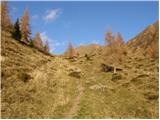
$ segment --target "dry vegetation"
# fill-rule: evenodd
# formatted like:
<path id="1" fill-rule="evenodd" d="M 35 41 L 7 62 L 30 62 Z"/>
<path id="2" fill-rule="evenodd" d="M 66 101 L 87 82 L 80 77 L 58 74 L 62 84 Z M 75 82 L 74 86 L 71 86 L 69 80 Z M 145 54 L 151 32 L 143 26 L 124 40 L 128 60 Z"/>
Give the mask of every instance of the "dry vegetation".
<path id="1" fill-rule="evenodd" d="M 29 40 L 30 30 L 28 26 L 29 18 L 27 10 L 25 12 L 22 18 L 24 23 L 20 28 L 18 20 L 13 28 L 8 15 L 7 5 L 5 1 L 2 7 L 4 12 L 3 16 L 6 21 L 2 21 L 1 60 L 1 118 L 13 118 L 11 119 L 19 118 L 158 118 L 159 113 L 158 108 L 159 96 L 158 92 L 159 88 L 158 83 L 159 68 L 158 61 L 158 54 L 157 37 L 157 26 L 154 24 L 149 27 L 144 31 L 146 36 L 150 36 L 149 42 L 144 41 L 145 37 L 143 32 L 132 40 L 127 43 L 127 46 L 123 41 L 123 37 L 119 32 L 116 38 L 111 31 L 108 31 L 105 38 L 106 44 L 105 46 L 93 45 L 76 47 L 75 49 L 70 42 L 68 48 L 65 54 L 60 56 L 52 55 L 48 54 L 49 50 L 49 44 L 47 41 L 44 46 L 38 32 L 34 40 Z M 20 31 L 22 31 L 22 40 L 21 38 Z M 8 20 L 7 24 L 4 23 Z M 18 34 L 19 36 L 15 38 Z"/>
<path id="2" fill-rule="evenodd" d="M 2 32 L 2 96 L 2 118 L 158 118 L 158 60 L 150 58 L 147 59 L 143 56 L 128 53 L 124 58 L 124 60 L 119 67 L 123 69 L 123 71 L 117 71 L 116 75 L 111 72 L 105 72 L 101 71 L 101 63 L 104 63 L 106 59 L 104 55 L 98 54 L 88 54 L 89 60 L 85 56 L 78 57 L 76 61 L 69 61 L 63 57 L 59 56 L 49 56 L 33 48 L 12 39 L 8 33 Z"/>
<path id="3" fill-rule="evenodd" d="M 37 50 L 19 42 L 11 38 L 8 33 L 2 31 L 2 57 L 1 55 L 2 61 L 2 83 L 1 87 L 2 91 L 2 111 L 1 109 L 2 118 L 57 118 L 62 117 L 62 114 L 68 110 L 72 104 L 74 98 L 78 95 L 77 92 L 78 81 L 68 76 L 67 68 L 71 66 L 70 65 L 67 60 L 63 60 L 60 58 L 49 56 Z"/>

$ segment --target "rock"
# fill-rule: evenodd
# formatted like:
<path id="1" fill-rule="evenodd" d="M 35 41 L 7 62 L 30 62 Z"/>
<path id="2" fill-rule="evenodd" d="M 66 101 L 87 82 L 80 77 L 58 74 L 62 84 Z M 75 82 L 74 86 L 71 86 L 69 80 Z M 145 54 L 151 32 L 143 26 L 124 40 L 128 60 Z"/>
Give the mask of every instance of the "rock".
<path id="1" fill-rule="evenodd" d="M 107 65 L 103 63 L 102 62 L 101 67 L 103 72 L 113 72 L 114 71 L 114 67 Z"/>
<path id="2" fill-rule="evenodd" d="M 99 90 L 104 91 L 106 88 L 107 87 L 101 84 L 97 84 L 99 85 L 95 85 L 88 87 L 92 90 Z"/>
<path id="3" fill-rule="evenodd" d="M 73 77 L 80 78 L 81 78 L 82 73 L 81 70 L 81 69 L 73 67 L 72 67 L 70 68 L 69 69 L 69 74 L 68 75 Z"/>
<path id="4" fill-rule="evenodd" d="M 70 62 L 74 62 L 77 61 L 77 57 L 71 57 L 73 58 L 68 58 Z"/>
<path id="5" fill-rule="evenodd" d="M 101 67 L 103 69 L 100 69 L 104 72 L 113 72 L 114 71 L 114 67 L 112 66 L 107 65 L 103 63 L 102 62 Z M 122 69 L 120 68 L 116 68 L 116 71 L 122 71 Z"/>
<path id="6" fill-rule="evenodd" d="M 81 76 L 79 72 L 74 72 L 76 71 L 69 73 L 69 77 L 70 76 L 78 78 L 81 78 Z"/>

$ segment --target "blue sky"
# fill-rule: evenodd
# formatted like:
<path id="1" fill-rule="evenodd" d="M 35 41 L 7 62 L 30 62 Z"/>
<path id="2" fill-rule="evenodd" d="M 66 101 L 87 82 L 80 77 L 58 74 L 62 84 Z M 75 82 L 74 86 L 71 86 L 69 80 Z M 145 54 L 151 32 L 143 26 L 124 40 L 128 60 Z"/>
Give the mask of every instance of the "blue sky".
<path id="1" fill-rule="evenodd" d="M 75 47 L 79 45 L 95 43 L 102 45 L 104 44 L 104 34 L 107 29 L 111 27 L 114 33 L 121 32 L 125 41 L 127 41 L 132 38 L 147 27 L 149 25 L 153 23 L 158 20 L 158 1 L 151 2 L 147 1 L 143 1 L 139 2 L 138 1 L 130 2 L 114 2 L 116 1 L 110 2 L 105 1 L 97 2 L 99 1 L 91 2 L 82 1 L 80 2 L 73 1 L 71 2 L 53 1 L 43 2 L 45 1 L 37 2 L 29 1 L 24 2 L 20 1 L 10 1 L 9 4 L 10 15 L 13 21 L 22 16 L 25 8 L 27 7 L 29 9 L 30 19 L 30 24 L 32 31 L 32 36 L 34 37 L 36 32 L 40 32 L 44 42 L 47 38 L 49 41 L 51 52 L 57 54 L 63 53 L 66 49 L 68 42 L 72 42 L 73 46 Z"/>

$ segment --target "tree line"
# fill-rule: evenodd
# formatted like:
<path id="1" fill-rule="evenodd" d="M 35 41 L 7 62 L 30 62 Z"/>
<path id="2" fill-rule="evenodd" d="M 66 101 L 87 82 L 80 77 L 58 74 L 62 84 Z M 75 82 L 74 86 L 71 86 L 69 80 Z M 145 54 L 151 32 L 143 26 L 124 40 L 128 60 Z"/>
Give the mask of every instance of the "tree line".
<path id="1" fill-rule="evenodd" d="M 1 19 L 2 17 L 1 22 L 2 30 L 7 31 L 11 33 L 13 38 L 26 44 L 27 45 L 31 46 L 45 53 L 49 54 L 49 44 L 47 39 L 44 44 L 42 40 L 39 32 L 37 32 L 35 37 L 33 38 L 31 38 L 31 30 L 30 26 L 29 21 L 30 20 L 29 13 L 28 9 L 25 9 L 23 15 L 20 19 L 18 17 L 15 23 L 13 24 L 10 18 L 9 14 L 8 5 L 7 1 L 2 1 L 1 4 Z"/>
<path id="2" fill-rule="evenodd" d="M 8 6 L 6 1 L 2 1 L 1 4 L 1 22 L 2 30 L 8 31 L 12 33 L 12 37 L 15 39 L 35 48 L 46 53 L 49 53 L 49 45 L 48 40 L 43 44 L 40 33 L 38 32 L 37 32 L 35 37 L 33 38 L 31 38 L 31 30 L 29 22 L 29 13 L 28 9 L 25 9 L 23 15 L 20 19 L 18 18 L 17 17 L 17 21 L 13 24 L 10 18 L 9 13 Z M 115 66 L 116 66 L 115 64 L 121 62 L 123 57 L 123 55 L 125 55 L 127 54 L 126 45 L 124 41 L 121 33 L 119 32 L 116 37 L 114 35 L 111 29 L 109 29 L 105 34 L 105 44 L 106 58 L 106 62 L 109 63 L 114 63 L 114 67 Z M 79 56 L 79 55 L 74 48 L 71 42 L 69 42 L 68 45 L 66 52 L 65 50 L 65 55 L 69 58 L 73 58 Z M 151 58 L 156 58 L 157 56 L 157 47 L 154 47 L 158 44 L 155 42 L 153 42 L 150 46 L 147 51 L 148 51 L 149 56 L 153 57 Z"/>

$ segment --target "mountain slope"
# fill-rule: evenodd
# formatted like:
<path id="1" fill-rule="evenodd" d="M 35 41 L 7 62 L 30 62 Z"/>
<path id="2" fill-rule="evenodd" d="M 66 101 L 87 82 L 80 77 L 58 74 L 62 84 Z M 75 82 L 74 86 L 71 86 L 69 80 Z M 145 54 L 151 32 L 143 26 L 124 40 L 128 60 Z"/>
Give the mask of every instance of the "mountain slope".
<path id="1" fill-rule="evenodd" d="M 2 87 L 1 95 L 2 107 L 1 112 L 2 118 L 93 118 L 158 118 L 159 113 L 158 108 L 159 96 L 158 92 L 159 88 L 158 71 L 159 66 L 158 59 L 147 58 L 143 55 L 138 55 L 131 52 L 124 57 L 122 62 L 119 65 L 122 70 L 117 72 L 117 74 L 113 74 L 112 72 L 106 72 L 102 71 L 101 63 L 105 63 L 104 48 L 101 46 L 96 45 L 82 46 L 76 49 L 81 55 L 74 60 L 64 58 L 64 56 L 49 56 L 44 54 L 33 48 L 27 46 L 15 40 L 7 32 L 2 32 L 2 48 L 1 55 L 2 67 L 2 82 L 1 89 Z M 88 54 L 90 59 L 88 59 L 84 54 Z"/>
<path id="2" fill-rule="evenodd" d="M 147 56 L 149 55 L 149 48 L 152 44 L 153 43 L 154 43 L 158 46 L 154 46 L 156 47 L 156 51 L 158 55 L 158 49 L 159 51 L 158 47 L 159 43 L 158 45 L 159 39 L 159 21 L 158 21 L 154 23 L 153 24 L 148 26 L 145 30 L 140 33 L 135 37 L 133 39 L 129 40 L 127 44 L 128 44 L 129 49 L 133 51 L 131 52 L 140 52 Z"/>
<path id="3" fill-rule="evenodd" d="M 74 49 L 82 56 L 86 55 L 85 54 L 91 55 L 98 54 L 101 50 L 102 52 L 102 46 L 101 46 L 97 44 L 91 44 L 87 45 L 81 45 Z"/>
<path id="4" fill-rule="evenodd" d="M 15 40 L 11 38 L 9 33 L 2 32 L 2 54 L 1 58 L 2 62 L 2 80 L 1 89 L 2 87 L 1 95 L 2 107 L 1 112 L 2 118 L 59 118 L 64 112 L 68 111 L 71 106 L 72 108 L 72 102 L 77 96 L 79 92 L 77 88 L 78 84 L 78 81 L 68 76 L 68 70 L 71 66 L 69 62 L 60 58 L 56 57 L 52 57 L 44 54 L 35 49 L 22 44 Z"/>

